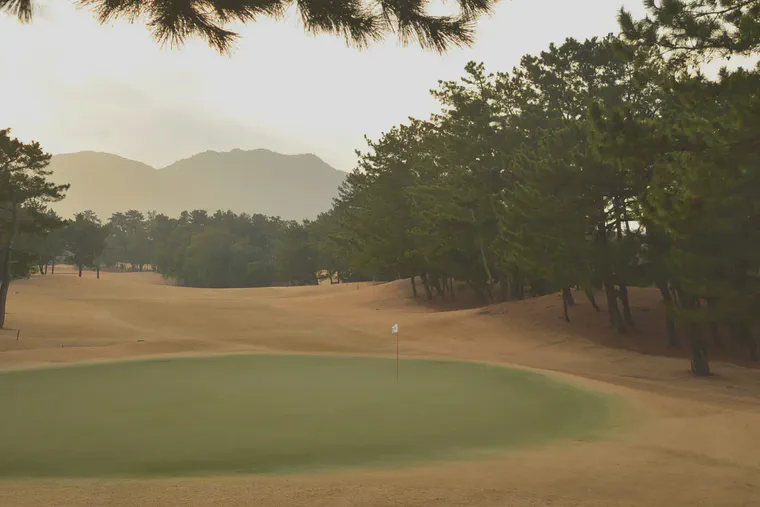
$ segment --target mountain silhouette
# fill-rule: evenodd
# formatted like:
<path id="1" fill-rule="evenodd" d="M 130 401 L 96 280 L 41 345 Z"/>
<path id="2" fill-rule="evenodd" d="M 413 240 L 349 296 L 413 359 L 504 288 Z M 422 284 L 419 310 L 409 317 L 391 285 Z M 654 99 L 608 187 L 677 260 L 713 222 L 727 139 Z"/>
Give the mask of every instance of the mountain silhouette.
<path id="1" fill-rule="evenodd" d="M 234 150 L 227 152 L 206 151 L 176 162 L 162 169 L 156 169 L 143 163 L 106 153 L 87 151 L 53 156 L 49 168 L 53 173 L 51 179 L 57 183 L 70 183 L 71 187 L 64 200 L 51 206 L 63 217 L 68 218 L 81 211 L 91 208 L 104 222 L 115 212 L 136 209 L 143 212 L 154 210 L 174 217 L 184 210 L 203 209 L 213 212 L 217 210 L 231 210 L 237 213 L 259 213 L 290 219 L 315 218 L 319 213 L 329 210 L 338 188 L 347 174 L 333 168 L 313 154 L 286 155 L 262 149 L 248 151 Z"/>

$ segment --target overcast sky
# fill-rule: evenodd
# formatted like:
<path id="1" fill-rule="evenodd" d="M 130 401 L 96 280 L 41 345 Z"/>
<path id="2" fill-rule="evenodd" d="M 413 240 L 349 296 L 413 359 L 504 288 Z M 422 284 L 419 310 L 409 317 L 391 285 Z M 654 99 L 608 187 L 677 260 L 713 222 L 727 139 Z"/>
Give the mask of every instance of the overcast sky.
<path id="1" fill-rule="evenodd" d="M 286 153 L 313 152 L 341 171 L 354 168 L 354 149 L 364 149 L 364 134 L 373 138 L 411 116 L 425 118 L 438 107 L 428 92 L 441 79 L 457 79 L 469 60 L 482 61 L 490 71 L 510 70 L 523 54 L 537 52 L 568 37 L 583 38 L 617 31 L 616 12 L 622 5 L 641 16 L 641 0 L 502 0 L 493 17 L 479 21 L 476 45 L 440 55 L 411 46 L 403 48 L 393 38 L 362 51 L 346 47 L 343 38 L 307 35 L 292 15 L 283 21 L 263 20 L 240 28 L 241 43 L 231 56 L 221 56 L 198 39 L 179 49 L 161 48 L 140 23 L 115 22 L 101 27 L 87 10 L 75 8 L 70 0 L 47 0 L 40 5 L 35 23 L 26 26 L 0 13 L 0 128 L 11 127 L 16 137 L 39 140 L 50 153 L 90 150 L 110 152 L 160 167 L 202 151 L 265 148 Z"/>

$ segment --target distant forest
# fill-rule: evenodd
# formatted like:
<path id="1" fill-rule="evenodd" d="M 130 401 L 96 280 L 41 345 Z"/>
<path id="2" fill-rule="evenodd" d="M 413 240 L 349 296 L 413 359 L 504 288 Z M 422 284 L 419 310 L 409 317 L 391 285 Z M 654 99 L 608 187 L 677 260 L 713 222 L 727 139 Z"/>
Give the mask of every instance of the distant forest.
<path id="1" fill-rule="evenodd" d="M 713 80 L 694 70 L 696 64 L 715 56 L 757 55 L 760 44 L 760 1 L 675 0 L 660 8 L 647 1 L 648 17 L 638 21 L 621 11 L 621 34 L 553 45 L 538 55 L 526 55 L 511 72 L 491 74 L 481 64 L 469 63 L 461 80 L 441 82 L 433 93 L 442 109 L 426 120 L 412 119 L 369 142 L 356 168 L 341 186 L 333 208 L 313 221 L 289 222 L 265 216 L 193 211 L 174 218 L 129 212 L 114 214 L 105 225 L 89 212 L 62 226 L 40 203 L 57 199 L 64 190 L 45 187 L 30 175 L 24 200 L 0 187 L 0 203 L 10 203 L 2 231 L 6 254 L 3 284 L 62 255 L 81 267 L 107 265 L 150 266 L 186 285 L 202 287 L 262 286 L 285 283 L 316 284 L 318 271 L 326 270 L 344 280 L 389 280 L 405 277 L 429 299 L 447 296 L 455 279 L 478 293 L 484 303 L 561 292 L 566 320 L 570 320 L 571 288 L 580 288 L 600 311 L 603 305 L 611 326 L 623 335 L 636 329 L 628 299 L 629 285 L 657 287 L 667 310 L 668 346 L 690 346 L 694 374 L 709 375 L 708 346 L 725 332 L 756 361 L 760 356 L 760 68 L 723 71 Z M 38 145 L 27 154 L 35 161 L 25 173 L 45 177 Z M 12 152 L 13 142 L 5 130 L 5 152 Z M 15 237 L 14 264 L 7 261 Z M 595 289 L 604 295 L 596 302 Z"/>
<path id="2" fill-rule="evenodd" d="M 305 285 L 318 283 L 318 273 L 327 265 L 315 231 L 320 222 L 298 222 L 260 215 L 235 214 L 229 211 L 210 214 L 203 210 L 181 213 L 177 219 L 154 213 L 146 215 L 133 209 L 122 213 L 114 213 L 106 223 L 91 211 L 82 212 L 45 236 L 21 235 L 19 242 L 27 256 L 25 266 L 20 258 L 15 265 L 21 267 L 20 276 L 27 272 L 54 273 L 56 260 L 77 266 L 81 277 L 83 270 L 89 268 L 99 271 L 104 267 L 127 271 L 155 271 L 186 286 L 214 288 L 257 287 L 276 285 Z M 351 273 L 334 273 L 334 280 L 350 281 Z"/>

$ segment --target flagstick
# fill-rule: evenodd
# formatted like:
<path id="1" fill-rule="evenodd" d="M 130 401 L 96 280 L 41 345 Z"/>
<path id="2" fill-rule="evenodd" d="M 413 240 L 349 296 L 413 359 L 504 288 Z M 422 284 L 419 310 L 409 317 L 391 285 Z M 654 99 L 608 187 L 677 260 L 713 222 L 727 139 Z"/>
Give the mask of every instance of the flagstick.
<path id="1" fill-rule="evenodd" d="M 397 365 L 396 371 L 397 381 L 398 383 L 399 375 L 399 334 L 397 331 L 396 335 L 397 339 L 397 362 L 396 367 Z"/>

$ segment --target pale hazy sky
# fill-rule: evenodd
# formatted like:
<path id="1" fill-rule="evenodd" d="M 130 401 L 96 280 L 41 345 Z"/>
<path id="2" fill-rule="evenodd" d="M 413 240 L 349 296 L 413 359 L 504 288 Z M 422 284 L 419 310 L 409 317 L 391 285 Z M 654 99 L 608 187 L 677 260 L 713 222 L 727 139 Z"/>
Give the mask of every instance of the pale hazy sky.
<path id="1" fill-rule="evenodd" d="M 110 152 L 160 167 L 202 151 L 265 148 L 286 153 L 313 152 L 338 169 L 351 171 L 355 162 L 354 149 L 364 149 L 363 135 L 373 138 L 411 116 L 425 118 L 438 107 L 428 92 L 441 79 L 457 79 L 469 60 L 482 61 L 490 71 L 510 70 L 525 53 L 536 53 L 570 36 L 581 39 L 617 31 L 616 12 L 623 5 L 638 15 L 644 14 L 639 0 L 503 0 L 492 17 L 479 21 L 475 46 L 440 55 L 411 46 L 403 48 L 392 38 L 363 51 L 347 47 L 341 37 L 307 35 L 292 15 L 283 21 L 264 20 L 239 28 L 242 40 L 231 56 L 221 56 L 198 39 L 179 49 L 160 48 L 142 24 L 119 21 L 102 27 L 87 10 L 75 8 L 71 0 L 45 0 L 32 25 L 21 25 L 11 17 L 0 15 L 0 128 L 11 127 L 16 137 L 39 140 L 47 151 L 58 153 L 86 150 Z"/>

